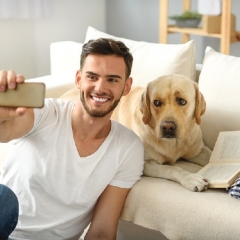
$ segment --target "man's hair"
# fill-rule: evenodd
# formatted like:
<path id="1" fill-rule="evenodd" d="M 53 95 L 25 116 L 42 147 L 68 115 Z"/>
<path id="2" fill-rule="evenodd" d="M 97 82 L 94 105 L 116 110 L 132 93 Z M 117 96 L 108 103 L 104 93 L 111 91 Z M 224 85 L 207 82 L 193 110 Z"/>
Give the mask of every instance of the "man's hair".
<path id="1" fill-rule="evenodd" d="M 129 50 L 129 48 L 127 48 L 123 42 L 107 38 L 101 38 L 94 40 L 90 40 L 85 44 L 83 45 L 82 50 L 80 62 L 80 69 L 82 69 L 85 62 L 86 58 L 89 54 L 108 55 L 115 55 L 121 57 L 123 57 L 126 67 L 126 78 L 129 78 L 131 71 L 133 59 L 133 57 Z"/>

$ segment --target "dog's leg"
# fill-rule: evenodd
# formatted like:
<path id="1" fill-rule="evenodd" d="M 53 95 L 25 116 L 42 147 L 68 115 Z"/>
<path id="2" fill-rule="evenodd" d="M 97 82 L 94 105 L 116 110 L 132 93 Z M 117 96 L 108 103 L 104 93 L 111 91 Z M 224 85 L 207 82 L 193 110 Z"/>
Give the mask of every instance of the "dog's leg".
<path id="1" fill-rule="evenodd" d="M 146 160 L 144 166 L 144 175 L 152 177 L 155 177 L 167 179 L 180 183 L 183 186 L 189 190 L 194 191 L 203 191 L 207 189 L 208 184 L 207 180 L 204 180 L 200 175 L 193 173 L 188 172 L 179 167 L 175 166 L 165 165 L 158 164 L 156 161 L 150 160 Z"/>
<path id="2" fill-rule="evenodd" d="M 197 164 L 201 166 L 204 166 L 209 163 L 209 160 L 212 152 L 207 146 L 203 146 L 203 148 L 202 148 L 200 153 L 196 156 L 192 158 L 188 159 L 185 160 L 187 160 L 192 163 L 193 163 Z"/>

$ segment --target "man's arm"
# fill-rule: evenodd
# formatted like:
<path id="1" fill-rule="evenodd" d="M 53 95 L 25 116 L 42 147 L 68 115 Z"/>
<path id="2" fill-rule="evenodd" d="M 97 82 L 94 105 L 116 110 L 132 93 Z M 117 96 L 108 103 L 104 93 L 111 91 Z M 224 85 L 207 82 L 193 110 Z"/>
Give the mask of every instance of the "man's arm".
<path id="1" fill-rule="evenodd" d="M 29 109 L 21 107 L 16 108 L 4 107 L 0 107 L 0 142 L 7 142 L 14 139 L 18 138 L 26 134 L 30 131 L 33 126 L 34 120 L 34 116 L 33 109 L 29 108 Z M 13 71 L 0 71 L 0 92 L 4 92 L 7 88 L 11 89 L 15 89 L 16 85 L 24 82 L 24 77 L 20 75 L 17 76 Z"/>
<path id="2" fill-rule="evenodd" d="M 122 188 L 108 185 L 104 191 L 99 198 L 94 210 L 93 217 L 90 227 L 84 239 L 87 240 L 95 240 L 97 239 L 112 240 L 116 239 L 116 235 L 118 222 L 126 197 L 130 189 L 128 188 Z"/>

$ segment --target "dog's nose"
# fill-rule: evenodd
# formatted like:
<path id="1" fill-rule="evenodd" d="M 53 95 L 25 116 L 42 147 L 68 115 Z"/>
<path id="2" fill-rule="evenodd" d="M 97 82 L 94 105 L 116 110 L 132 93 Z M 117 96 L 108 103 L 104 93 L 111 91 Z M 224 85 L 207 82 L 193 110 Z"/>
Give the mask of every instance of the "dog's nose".
<path id="1" fill-rule="evenodd" d="M 175 133 L 177 127 L 175 123 L 172 121 L 165 121 L 163 122 L 162 122 L 161 126 L 161 130 L 164 138 L 174 138 L 175 136 L 176 131 Z"/>

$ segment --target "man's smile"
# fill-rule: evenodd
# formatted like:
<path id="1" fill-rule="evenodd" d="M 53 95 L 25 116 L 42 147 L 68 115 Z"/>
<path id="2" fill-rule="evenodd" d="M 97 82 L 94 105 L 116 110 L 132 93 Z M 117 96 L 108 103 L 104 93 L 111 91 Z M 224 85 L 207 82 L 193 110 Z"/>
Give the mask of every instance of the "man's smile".
<path id="1" fill-rule="evenodd" d="M 97 102 L 105 102 L 109 100 L 106 98 L 101 98 L 92 96 L 92 99 Z"/>

